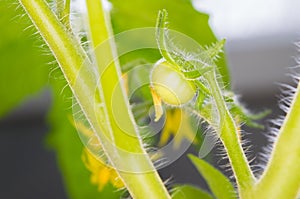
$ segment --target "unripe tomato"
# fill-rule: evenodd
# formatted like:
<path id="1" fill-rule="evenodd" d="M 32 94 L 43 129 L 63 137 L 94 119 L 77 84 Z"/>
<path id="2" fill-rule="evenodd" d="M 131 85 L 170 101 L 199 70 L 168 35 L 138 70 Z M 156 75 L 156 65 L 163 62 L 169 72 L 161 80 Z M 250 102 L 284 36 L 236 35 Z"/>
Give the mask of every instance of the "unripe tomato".
<path id="1" fill-rule="evenodd" d="M 188 102 L 195 96 L 196 90 L 195 86 L 191 82 L 187 80 L 181 72 L 175 69 L 171 64 L 164 60 L 159 60 L 154 66 L 150 77 L 151 85 L 154 90 L 161 98 L 166 104 L 177 106 L 182 105 Z"/>

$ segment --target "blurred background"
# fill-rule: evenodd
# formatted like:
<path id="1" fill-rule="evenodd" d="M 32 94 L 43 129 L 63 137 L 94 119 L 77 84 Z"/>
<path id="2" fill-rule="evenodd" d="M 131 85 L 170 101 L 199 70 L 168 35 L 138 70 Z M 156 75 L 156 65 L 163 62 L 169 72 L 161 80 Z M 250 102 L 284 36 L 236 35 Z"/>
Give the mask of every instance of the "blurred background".
<path id="1" fill-rule="evenodd" d="M 300 0 L 267 0 L 263 1 L 255 0 L 225 0 L 221 1 L 213 0 L 194 0 L 193 5 L 197 10 L 210 14 L 210 25 L 218 38 L 226 38 L 226 55 L 232 79 L 232 88 L 240 97 L 242 103 L 251 110 L 256 111 L 266 109 L 272 109 L 273 113 L 261 122 L 267 124 L 269 119 L 279 114 L 283 115 L 277 104 L 279 92 L 279 83 L 293 84 L 292 79 L 286 74 L 291 72 L 288 68 L 296 65 L 294 58 L 297 54 L 295 43 L 299 39 L 300 27 Z M 0 120 L 0 155 L 1 159 L 0 170 L 0 198 L 20 198 L 24 199 L 43 198 L 51 198 L 62 199 L 67 198 L 63 185 L 62 178 L 58 169 L 54 153 L 45 146 L 45 137 L 49 129 L 45 119 L 52 101 L 52 95 L 48 88 L 44 88 L 39 93 L 34 93 L 11 110 L 3 111 L 1 116 L 5 114 Z M 173 164 L 161 170 L 161 174 L 166 179 L 172 176 L 172 181 L 183 183 L 187 182 L 205 186 L 202 181 L 194 177 L 196 172 L 191 165 L 186 165 L 187 159 L 183 157 Z M 267 139 L 264 131 L 257 131 L 248 136 L 253 140 L 253 151 L 258 154 L 267 143 Z M 3 90 L 9 90 L 9 82 L 1 80 L 0 103 L 3 95 L 10 95 Z M 1 28 L 6 28 L 5 23 L 12 23 L 13 17 L 5 19 L 0 15 Z M 3 54 L 0 67 L 8 67 L 4 60 L 9 58 Z M 0 10 L 4 11 L 7 4 L 0 4 Z M 0 37 L 5 38 L 11 38 L 7 35 L 1 35 L 5 31 L 0 31 Z M 27 88 L 22 88 L 22 81 L 26 81 L 26 76 L 20 83 L 19 91 Z M 22 39 L 22 33 L 17 33 L 16 38 Z M 0 47 L 4 49 L 5 42 L 1 42 Z M 21 55 L 16 54 L 15 60 Z M 33 42 L 33 48 L 38 45 Z M 15 52 L 21 54 L 22 50 Z M 9 79 L 15 79 L 12 75 Z M 252 132 L 254 130 L 244 129 Z M 25 29 L 27 24 L 23 24 Z"/>

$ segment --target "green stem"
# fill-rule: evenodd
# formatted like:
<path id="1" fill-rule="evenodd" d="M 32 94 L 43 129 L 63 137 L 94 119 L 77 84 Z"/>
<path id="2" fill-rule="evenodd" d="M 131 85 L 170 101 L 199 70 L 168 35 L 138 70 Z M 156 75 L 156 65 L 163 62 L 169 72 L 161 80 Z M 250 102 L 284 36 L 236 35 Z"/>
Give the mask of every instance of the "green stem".
<path id="1" fill-rule="evenodd" d="M 90 33 L 92 42 L 94 49 L 100 75 L 100 81 L 102 86 L 104 100 L 106 105 L 107 111 L 110 116 L 110 122 L 113 132 L 113 139 L 116 146 L 123 150 L 133 153 L 139 153 L 146 154 L 146 153 L 139 138 L 139 134 L 129 106 L 128 99 L 121 81 L 121 74 L 118 59 L 114 59 L 117 55 L 114 41 L 111 36 L 112 34 L 109 17 L 104 10 L 102 2 L 98 0 L 87 0 L 86 2 L 88 10 Z M 119 169 L 118 171 L 126 186 L 129 191 L 134 198 L 145 198 L 145 195 L 150 198 L 170 198 L 168 192 L 147 155 L 143 158 L 136 159 L 134 155 L 130 155 L 123 157 L 120 154 L 120 161 L 125 162 L 133 167 L 139 167 L 152 168 L 148 171 L 139 173 L 122 171 Z M 131 161 L 135 159 L 135 163 Z"/>
<path id="2" fill-rule="evenodd" d="M 65 0 L 65 3 L 62 15 L 62 19 L 61 19 L 63 24 L 70 30 L 71 29 L 70 18 L 71 0 Z"/>
<path id="3" fill-rule="evenodd" d="M 64 0 L 56 0 L 56 13 L 59 19 L 62 17 L 64 8 Z"/>
<path id="4" fill-rule="evenodd" d="M 56 0 L 56 4 L 57 14 L 58 17 L 68 30 L 69 28 L 70 30 L 71 25 L 70 27 L 70 12 L 71 0 Z"/>
<path id="5" fill-rule="evenodd" d="M 28 15 L 31 19 L 39 31 L 41 35 L 45 41 L 48 45 L 62 69 L 69 83 L 69 84 L 73 84 L 76 78 L 78 72 L 84 61 L 87 57 L 84 51 L 80 47 L 75 38 L 66 31 L 63 25 L 59 22 L 57 18 L 43 0 L 20 0 L 21 5 L 23 6 Z"/>
<path id="6" fill-rule="evenodd" d="M 267 167 L 264 173 L 259 181 L 256 186 L 255 194 L 257 199 L 262 199 L 267 198 L 278 199 L 285 198 L 289 199 L 296 198 L 299 192 L 300 184 L 300 174 L 299 170 L 300 160 L 300 95 L 300 82 L 299 84 L 296 93 L 292 102 L 291 107 L 280 130 L 278 139 L 275 144 Z"/>
<path id="7" fill-rule="evenodd" d="M 122 87 L 118 87 L 120 77 L 115 64 L 110 64 L 101 78 L 101 83 L 105 87 L 99 88 L 97 80 L 97 74 L 91 73 L 93 65 L 89 61 L 88 57 L 81 47 L 49 8 L 44 0 L 20 0 L 20 2 L 50 48 L 57 60 L 72 91 L 77 101 L 91 126 L 100 138 L 103 149 L 112 163 L 118 170 L 125 184 L 134 198 L 144 198 L 146 196 L 150 198 L 170 198 L 168 193 L 146 153 L 143 148 L 137 132 L 137 129 L 130 114 L 128 102 L 126 100 Z M 117 108 L 118 111 L 116 115 L 113 108 Z M 106 30 L 105 24 L 100 26 Z M 101 16 L 101 13 L 96 13 Z M 107 55 L 103 54 L 104 58 Z M 128 132 L 123 131 L 128 130 Z"/>
<path id="8" fill-rule="evenodd" d="M 254 185 L 255 179 L 253 175 L 247 160 L 245 156 L 238 137 L 238 131 L 234 121 L 229 112 L 218 84 L 215 75 L 215 71 L 210 71 L 212 72 L 207 72 L 204 76 L 208 82 L 211 90 L 211 93 L 215 101 L 218 111 L 219 117 L 219 123 L 217 128 L 219 129 L 219 135 L 222 142 L 228 155 L 230 163 L 231 163 L 233 171 L 235 175 L 239 190 L 240 198 L 250 198 L 250 191 Z"/>

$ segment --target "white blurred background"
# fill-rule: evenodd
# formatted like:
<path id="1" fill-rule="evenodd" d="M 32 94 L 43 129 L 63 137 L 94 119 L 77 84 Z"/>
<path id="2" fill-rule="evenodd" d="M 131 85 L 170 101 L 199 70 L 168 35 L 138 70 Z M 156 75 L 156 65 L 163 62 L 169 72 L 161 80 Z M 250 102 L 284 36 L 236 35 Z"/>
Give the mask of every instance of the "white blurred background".
<path id="1" fill-rule="evenodd" d="M 229 65 L 232 77 L 233 88 L 237 93 L 250 94 L 270 94 L 278 91 L 278 85 L 275 83 L 288 83 L 292 80 L 285 74 L 289 72 L 287 68 L 295 65 L 294 56 L 298 53 L 294 43 L 300 39 L 300 0 L 238 0 L 193 0 L 195 8 L 210 15 L 210 24 L 218 38 L 227 38 L 226 51 Z"/>

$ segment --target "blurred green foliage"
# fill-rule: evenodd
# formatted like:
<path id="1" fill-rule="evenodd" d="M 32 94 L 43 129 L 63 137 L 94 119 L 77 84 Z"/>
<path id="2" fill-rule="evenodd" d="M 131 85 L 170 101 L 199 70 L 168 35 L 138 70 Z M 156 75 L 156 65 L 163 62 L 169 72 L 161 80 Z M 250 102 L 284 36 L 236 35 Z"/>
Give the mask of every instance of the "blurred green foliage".
<path id="1" fill-rule="evenodd" d="M 1 101 L 0 112 L 0 117 L 7 113 L 14 107 L 19 104 L 25 99 L 36 94 L 43 88 L 50 84 L 52 89 L 53 104 L 49 113 L 49 124 L 51 133 L 49 135 L 48 140 L 49 146 L 55 150 L 58 164 L 62 173 L 64 182 L 69 198 L 75 199 L 92 198 L 120 198 L 120 192 L 112 191 L 115 189 L 109 184 L 99 193 L 96 186 L 90 183 L 90 173 L 85 167 L 81 159 L 83 146 L 75 128 L 71 124 L 68 118 L 71 113 L 71 101 L 68 97 L 72 96 L 68 87 L 64 88 L 67 85 L 57 65 L 48 63 L 54 60 L 48 48 L 44 46 L 42 39 L 38 35 L 34 35 L 37 31 L 32 27 L 32 23 L 21 8 L 17 8 L 18 5 L 8 0 L 0 1 L 0 11 L 1 15 L 0 20 L 1 29 L 0 34 L 0 90 L 1 88 L 0 97 Z"/>
<path id="2" fill-rule="evenodd" d="M 2 0 L 0 2 L 0 60 L 0 99 L 1 103 L 0 108 L 0 116 L 2 116 L 17 105 L 21 103 L 25 98 L 36 93 L 47 84 L 48 79 L 49 67 L 47 64 L 51 59 L 53 60 L 52 56 L 43 54 L 43 49 L 40 47 L 41 43 L 34 34 L 33 28 L 27 28 L 32 25 L 26 16 L 21 16 L 25 14 L 21 9 L 17 9 L 16 1 Z"/>
<path id="3" fill-rule="evenodd" d="M 184 186 L 179 186 L 175 188 L 174 194 L 172 195 L 172 199 L 191 199 L 195 198 L 208 199 L 213 199 L 213 197 L 206 192 L 195 187 L 190 185 L 182 185 Z"/>
<path id="4" fill-rule="evenodd" d="M 155 27 L 158 13 L 159 10 L 166 9 L 169 14 L 168 20 L 169 24 L 169 28 L 189 36 L 203 46 L 208 46 L 216 42 L 216 38 L 208 24 L 209 16 L 206 14 L 201 13 L 195 10 L 190 0 L 153 0 L 149 1 L 145 0 L 129 0 L 125 1 L 121 0 L 109 0 L 113 5 L 111 15 L 114 32 L 116 34 L 128 30 L 136 28 Z M 158 50 L 151 50 L 147 49 L 131 53 L 122 59 L 120 63 L 125 64 L 133 60 L 144 58 L 146 60 L 153 63 L 161 57 Z M 230 78 L 228 69 L 226 65 L 225 57 L 222 53 L 216 63 L 219 69 L 221 75 L 224 81 L 224 85 L 228 87 L 230 86 Z M 133 41 L 138 42 L 143 39 L 144 35 L 141 35 L 137 38 Z M 123 42 L 129 42 L 131 41 L 125 40 Z"/>
<path id="5" fill-rule="evenodd" d="M 1 101 L 0 112 L 0 116 L 3 116 L 26 98 L 35 94 L 50 83 L 52 89 L 53 103 L 48 117 L 51 131 L 48 141 L 52 148 L 56 151 L 58 163 L 63 175 L 64 182 L 68 191 L 69 197 L 73 199 L 92 198 L 119 198 L 121 193 L 114 191 L 111 185 L 107 185 L 102 192 L 97 192 L 97 187 L 91 184 L 89 179 L 90 174 L 84 165 L 81 159 L 82 145 L 76 131 L 69 121 L 68 116 L 71 115 L 71 93 L 65 82 L 59 69 L 55 70 L 56 64 L 48 64 L 55 59 L 44 45 L 40 37 L 36 34 L 36 30 L 30 27 L 32 24 L 22 9 L 17 7 L 16 1 L 4 0 L 0 0 L 0 24 L 1 28 L 0 35 L 0 97 Z M 120 0 L 110 0 L 113 6 L 112 13 L 112 19 L 114 32 L 117 33 L 134 28 L 151 26 L 155 26 L 158 10 L 165 8 L 169 11 L 170 28 L 183 33 L 193 38 L 202 45 L 208 45 L 217 40 L 208 24 L 208 16 L 195 10 L 189 0 L 141 0 L 137 1 L 131 0 L 124 1 Z M 123 65 L 127 64 L 133 60 L 143 58 L 148 61 L 153 62 L 160 58 L 158 50 L 145 50 L 132 53 L 120 61 Z M 223 54 L 218 63 L 220 71 L 227 85 L 229 85 L 229 77 Z M 142 71 L 143 75 L 147 75 L 148 71 Z M 54 73 L 48 73 L 54 69 Z M 150 97 L 147 93 L 146 98 Z"/>
<path id="6" fill-rule="evenodd" d="M 233 199 L 237 198 L 234 187 L 232 185 L 228 178 L 218 170 L 205 161 L 193 155 L 189 155 L 190 160 L 192 161 L 194 165 L 202 176 L 203 176 L 207 183 L 212 193 L 213 193 L 216 198 L 221 199 Z"/>

